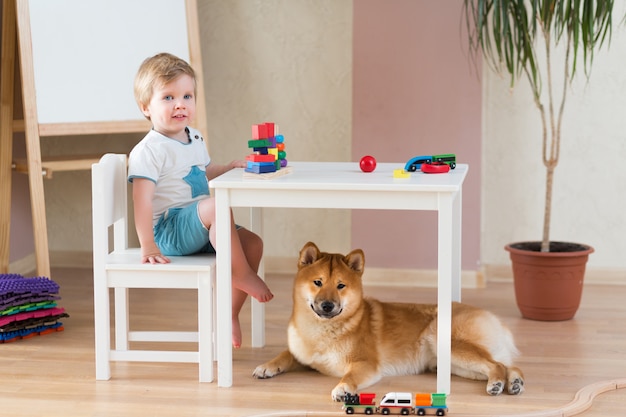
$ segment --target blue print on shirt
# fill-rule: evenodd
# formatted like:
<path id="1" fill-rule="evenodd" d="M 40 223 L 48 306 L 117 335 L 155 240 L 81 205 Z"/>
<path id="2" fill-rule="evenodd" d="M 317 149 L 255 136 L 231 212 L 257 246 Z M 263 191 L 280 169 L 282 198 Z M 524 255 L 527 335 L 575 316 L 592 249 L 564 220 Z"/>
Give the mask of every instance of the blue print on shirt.
<path id="1" fill-rule="evenodd" d="M 191 189 L 192 199 L 202 195 L 209 195 L 209 190 L 208 183 L 205 172 L 198 168 L 197 166 L 193 166 L 188 174 L 182 179 L 190 185 Z"/>

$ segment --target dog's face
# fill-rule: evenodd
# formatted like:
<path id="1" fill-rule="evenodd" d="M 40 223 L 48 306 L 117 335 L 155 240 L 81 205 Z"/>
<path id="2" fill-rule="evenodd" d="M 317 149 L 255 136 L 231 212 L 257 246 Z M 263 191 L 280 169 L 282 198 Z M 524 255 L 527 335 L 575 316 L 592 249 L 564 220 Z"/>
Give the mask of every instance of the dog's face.
<path id="1" fill-rule="evenodd" d="M 349 316 L 362 304 L 362 277 L 364 265 L 364 253 L 361 249 L 354 250 L 347 255 L 325 253 L 320 251 L 314 243 L 310 242 L 301 249 L 298 264 L 298 270 L 294 287 L 294 306 L 302 309 L 309 308 L 320 320 L 333 319 L 340 315 Z"/>

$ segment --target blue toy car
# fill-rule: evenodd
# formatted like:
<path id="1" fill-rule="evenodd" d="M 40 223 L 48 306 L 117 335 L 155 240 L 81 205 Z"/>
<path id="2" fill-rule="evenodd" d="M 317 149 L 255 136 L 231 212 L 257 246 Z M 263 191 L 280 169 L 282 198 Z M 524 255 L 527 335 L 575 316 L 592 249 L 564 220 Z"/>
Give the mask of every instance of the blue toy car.
<path id="1" fill-rule="evenodd" d="M 425 163 L 431 163 L 432 161 L 432 156 L 417 156 L 415 157 L 410 159 L 406 164 L 404 170 L 408 172 L 413 172 L 417 171 L 421 169 L 421 165 Z"/>

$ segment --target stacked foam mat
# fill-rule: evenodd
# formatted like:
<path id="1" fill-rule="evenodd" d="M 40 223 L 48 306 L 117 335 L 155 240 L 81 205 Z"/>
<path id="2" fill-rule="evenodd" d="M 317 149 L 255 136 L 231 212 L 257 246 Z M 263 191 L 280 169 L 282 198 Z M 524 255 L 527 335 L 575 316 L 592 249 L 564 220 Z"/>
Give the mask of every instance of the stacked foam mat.
<path id="1" fill-rule="evenodd" d="M 0 343 L 6 343 L 39 335 L 43 335 L 64 330 L 63 325 L 59 320 L 63 318 L 69 317 L 64 308 L 58 306 L 57 303 L 60 299 L 59 292 L 59 285 L 51 279 L 44 277 L 33 277 L 27 278 L 17 274 L 0 274 Z"/>

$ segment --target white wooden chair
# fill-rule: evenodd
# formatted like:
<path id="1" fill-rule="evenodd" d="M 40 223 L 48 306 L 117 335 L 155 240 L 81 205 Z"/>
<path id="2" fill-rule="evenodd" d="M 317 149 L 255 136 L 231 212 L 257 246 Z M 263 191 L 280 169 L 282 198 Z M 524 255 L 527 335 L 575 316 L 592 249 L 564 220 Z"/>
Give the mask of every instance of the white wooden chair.
<path id="1" fill-rule="evenodd" d="M 170 257 L 171 264 L 141 264 L 139 248 L 128 248 L 128 223 L 126 154 L 105 154 L 92 168 L 93 240 L 94 300 L 96 380 L 108 380 L 111 376 L 110 361 L 172 362 L 193 362 L 199 364 L 199 382 L 209 382 L 213 381 L 214 316 L 215 255 L 205 255 Z M 169 331 L 131 331 L 129 315 L 129 292 L 131 288 L 192 289 L 198 291 L 198 331 L 191 332 Z M 131 342 L 189 342 L 197 344 L 197 351 L 150 350 L 131 349 Z M 115 348 L 111 347 L 110 288 L 114 288 L 115 332 Z M 113 231 L 111 252 L 110 235 L 111 225 Z"/>

